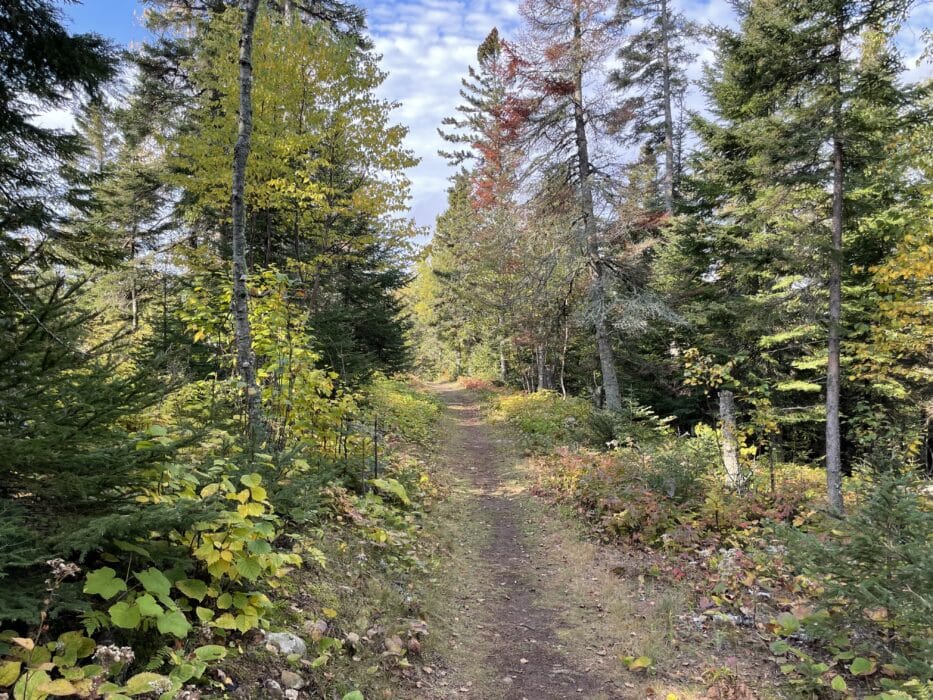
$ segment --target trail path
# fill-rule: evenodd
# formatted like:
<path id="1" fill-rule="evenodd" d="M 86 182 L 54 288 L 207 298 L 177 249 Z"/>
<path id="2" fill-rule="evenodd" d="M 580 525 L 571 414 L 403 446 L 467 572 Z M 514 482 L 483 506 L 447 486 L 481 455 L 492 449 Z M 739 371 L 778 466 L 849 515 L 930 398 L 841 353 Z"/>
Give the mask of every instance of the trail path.
<path id="1" fill-rule="evenodd" d="M 606 624 L 607 613 L 598 597 L 608 574 L 589 558 L 589 548 L 526 491 L 516 467 L 520 460 L 508 439 L 485 421 L 473 394 L 451 385 L 434 386 L 447 408 L 441 432 L 442 460 L 453 482 L 452 495 L 438 517 L 447 531 L 457 533 L 457 540 L 450 542 L 451 566 L 436 591 L 448 613 L 447 629 L 439 632 L 454 641 L 445 655 L 450 668 L 438 675 L 431 687 L 422 687 L 416 698 L 469 697 L 502 700 L 546 700 L 576 697 L 589 699 L 639 697 L 636 691 L 625 692 L 606 670 L 621 662 L 599 645 L 599 629 Z"/>

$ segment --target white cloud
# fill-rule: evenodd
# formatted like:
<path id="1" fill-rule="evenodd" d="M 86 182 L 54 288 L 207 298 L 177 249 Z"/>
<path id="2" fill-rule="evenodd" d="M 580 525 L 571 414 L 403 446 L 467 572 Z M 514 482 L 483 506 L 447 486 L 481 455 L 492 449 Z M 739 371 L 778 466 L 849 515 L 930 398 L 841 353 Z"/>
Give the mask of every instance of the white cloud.
<path id="1" fill-rule="evenodd" d="M 452 115 L 459 102 L 460 82 L 475 59 L 476 48 L 494 25 L 506 36 L 514 35 L 519 22 L 517 0 L 364 0 L 363 5 L 367 10 L 369 29 L 378 52 L 383 55 L 382 67 L 390 74 L 382 88 L 382 96 L 402 103 L 395 115 L 397 120 L 410 128 L 408 145 L 422 161 L 412 172 L 412 215 L 420 226 L 433 226 L 435 216 L 444 209 L 450 169 L 436 151 L 444 145 L 436 131 L 444 117 Z M 933 13 L 931 5 L 921 5 L 898 39 L 908 70 L 906 79 L 913 80 L 930 75 L 930 64 L 916 65 L 920 52 L 919 27 L 930 26 Z M 681 0 L 680 7 L 689 18 L 701 23 L 735 26 L 735 16 L 729 0 Z M 690 69 L 691 79 L 701 79 L 703 63 L 713 59 L 710 47 L 696 46 L 699 56 Z M 689 95 L 688 108 L 703 109 L 704 97 L 695 85 Z"/>
<path id="2" fill-rule="evenodd" d="M 395 115 L 397 120 L 410 128 L 408 145 L 422 161 L 410 174 L 412 179 L 412 215 L 420 226 L 433 226 L 435 217 L 444 209 L 450 169 L 436 151 L 445 145 L 436 132 L 444 117 L 452 115 L 459 101 L 460 82 L 470 64 L 475 64 L 476 49 L 492 28 L 497 26 L 504 34 L 510 34 L 517 24 L 518 0 L 492 0 L 368 0 L 362 4 L 367 10 L 369 28 L 377 52 L 383 56 L 381 66 L 389 75 L 381 90 L 383 97 L 402 103 Z"/>

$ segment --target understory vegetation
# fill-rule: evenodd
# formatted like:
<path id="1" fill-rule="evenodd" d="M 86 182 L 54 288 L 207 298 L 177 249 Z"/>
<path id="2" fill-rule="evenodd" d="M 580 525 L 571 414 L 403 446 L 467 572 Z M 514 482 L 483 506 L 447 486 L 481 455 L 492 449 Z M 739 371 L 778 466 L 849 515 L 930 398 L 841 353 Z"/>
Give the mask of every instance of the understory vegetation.
<path id="1" fill-rule="evenodd" d="M 622 411 L 607 413 L 577 400 L 565 400 L 553 392 L 514 394 L 490 390 L 486 392 L 490 413 L 507 422 L 524 440 L 532 459 L 536 494 L 569 507 L 603 544 L 660 553 L 661 558 L 647 557 L 640 575 L 675 581 L 691 592 L 700 623 L 711 630 L 724 624 L 748 636 L 748 645 L 766 642 L 790 689 L 802 696 L 900 698 L 927 698 L 933 689 L 930 645 L 932 636 L 929 592 L 933 583 L 933 503 L 916 476 L 860 471 L 845 492 L 849 516 L 841 519 L 825 509 L 823 498 L 823 471 L 805 464 L 761 463 L 749 449 L 741 462 L 748 475 L 740 491 L 732 488 L 720 458 L 721 431 L 702 424 L 686 435 L 677 433 L 649 409 L 630 403 Z"/>
<path id="2" fill-rule="evenodd" d="M 122 52 L 97 35 L 68 33 L 60 9 L 45 0 L 21 0 L 0 7 L 0 537 L 0 697 L 27 700 L 61 697 L 105 698 L 294 697 L 362 698 L 409 674 L 426 628 L 409 586 L 430 567 L 420 521 L 437 492 L 416 449 L 430 441 L 439 410 L 433 399 L 392 376 L 409 365 L 399 291 L 405 280 L 412 223 L 402 215 L 409 192 L 405 170 L 416 161 L 401 144 L 406 129 L 392 122 L 392 104 L 375 96 L 384 77 L 369 44 L 361 11 L 342 3 L 318 3 L 313 12 L 263 3 L 147 4 L 148 41 Z M 48 127 L 36 116 L 57 108 L 75 115 L 74 130 Z"/>

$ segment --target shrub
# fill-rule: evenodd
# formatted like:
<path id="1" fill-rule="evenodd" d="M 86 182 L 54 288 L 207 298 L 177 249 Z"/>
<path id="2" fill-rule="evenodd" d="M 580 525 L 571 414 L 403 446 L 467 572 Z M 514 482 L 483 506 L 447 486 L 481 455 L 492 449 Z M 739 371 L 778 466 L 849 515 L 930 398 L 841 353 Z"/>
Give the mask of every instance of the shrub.
<path id="1" fill-rule="evenodd" d="M 552 391 L 540 391 L 532 394 L 516 394 L 502 398 L 497 402 L 496 410 L 505 420 L 518 429 L 530 448 L 543 451 L 558 445 L 578 444 L 586 442 L 586 424 L 592 412 L 592 407 L 587 401 L 577 398 L 564 398 Z"/>
<path id="2" fill-rule="evenodd" d="M 624 445 L 647 445 L 656 443 L 671 435 L 671 431 L 668 425 L 669 419 L 660 419 L 654 411 L 631 400 L 626 399 L 621 410 L 593 410 L 587 420 L 588 436 L 594 447 L 602 448 Z"/>
<path id="3" fill-rule="evenodd" d="M 822 597 L 838 626 L 857 630 L 859 640 L 871 651 L 883 657 L 890 654 L 913 675 L 926 681 L 933 678 L 933 620 L 933 513 L 929 499 L 906 477 L 883 476 L 864 487 L 861 506 L 827 534 L 805 534 L 786 529 L 792 563 L 806 574 L 822 582 Z"/>
<path id="4" fill-rule="evenodd" d="M 416 390 L 410 384 L 380 375 L 376 375 L 367 390 L 368 398 L 368 411 L 384 428 L 409 441 L 423 444 L 428 441 L 433 427 L 440 415 L 441 407 L 437 399 L 430 395 Z"/>

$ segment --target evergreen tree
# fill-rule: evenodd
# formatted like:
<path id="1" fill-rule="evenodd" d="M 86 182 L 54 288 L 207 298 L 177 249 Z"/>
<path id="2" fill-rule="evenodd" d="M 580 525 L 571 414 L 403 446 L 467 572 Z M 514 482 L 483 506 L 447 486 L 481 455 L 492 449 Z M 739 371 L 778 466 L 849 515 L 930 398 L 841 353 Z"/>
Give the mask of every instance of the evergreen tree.
<path id="1" fill-rule="evenodd" d="M 660 147 L 663 157 L 663 186 L 664 208 L 670 215 L 673 211 L 680 175 L 680 155 L 684 134 L 676 127 L 675 110 L 682 105 L 688 82 L 685 69 L 696 56 L 688 48 L 688 41 L 697 35 L 697 28 L 680 13 L 671 9 L 671 0 L 620 0 L 617 11 L 617 20 L 625 26 L 638 26 L 624 38 L 617 56 L 621 65 L 612 72 L 612 82 L 626 97 L 618 108 L 620 127 L 628 130 L 632 139 L 649 143 L 653 147 Z"/>
<path id="2" fill-rule="evenodd" d="M 768 0 L 759 0 L 740 6 L 740 29 L 718 31 L 719 60 L 710 77 L 710 92 L 721 124 L 701 123 L 703 140 L 721 157 L 715 172 L 727 181 L 747 217 L 734 233 L 751 244 L 760 235 L 776 250 L 773 230 L 790 232 L 800 260 L 818 250 L 824 263 L 814 277 L 825 282 L 828 342 L 826 379 L 825 438 L 828 493 L 831 507 L 841 513 L 842 439 L 840 428 L 842 370 L 843 282 L 849 269 L 844 258 L 844 238 L 858 248 L 858 221 L 876 204 L 856 196 L 860 180 L 882 152 L 877 147 L 888 140 L 902 118 L 907 92 L 896 83 L 900 65 L 888 44 L 908 4 L 901 2 L 870 3 L 814 0 L 789 5 Z M 812 290 L 813 276 L 783 289 L 758 287 L 762 293 L 785 294 L 798 298 Z M 721 219 L 726 226 L 735 227 L 736 217 L 733 212 Z M 775 221 L 775 207 L 788 212 L 788 220 Z M 787 248 L 776 259 L 788 259 Z M 706 273 L 722 275 L 721 269 Z"/>

